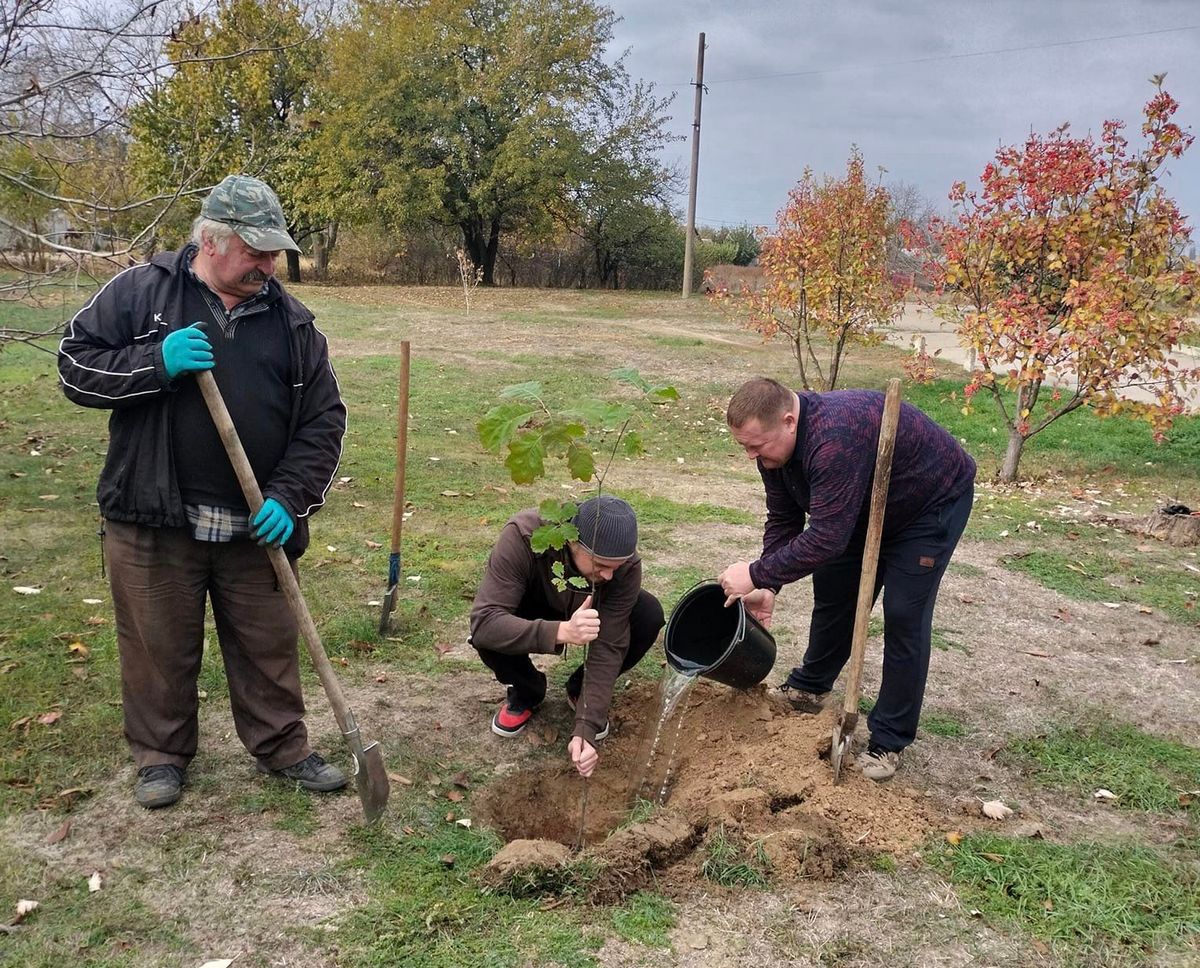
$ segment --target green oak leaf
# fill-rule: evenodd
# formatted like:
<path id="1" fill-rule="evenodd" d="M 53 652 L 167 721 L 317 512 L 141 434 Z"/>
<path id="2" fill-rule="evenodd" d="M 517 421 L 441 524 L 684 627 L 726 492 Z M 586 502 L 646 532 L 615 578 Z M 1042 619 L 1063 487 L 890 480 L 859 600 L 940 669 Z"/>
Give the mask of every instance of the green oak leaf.
<path id="1" fill-rule="evenodd" d="M 492 407 L 477 424 L 478 437 L 486 450 L 497 451 L 505 444 L 509 442 L 518 429 L 537 408 L 526 402 L 512 401 Z"/>
<path id="2" fill-rule="evenodd" d="M 509 453 L 505 461 L 513 481 L 519 484 L 528 484 L 545 474 L 544 460 L 546 456 L 540 435 L 535 433 L 526 433 L 512 439 L 508 443 Z"/>

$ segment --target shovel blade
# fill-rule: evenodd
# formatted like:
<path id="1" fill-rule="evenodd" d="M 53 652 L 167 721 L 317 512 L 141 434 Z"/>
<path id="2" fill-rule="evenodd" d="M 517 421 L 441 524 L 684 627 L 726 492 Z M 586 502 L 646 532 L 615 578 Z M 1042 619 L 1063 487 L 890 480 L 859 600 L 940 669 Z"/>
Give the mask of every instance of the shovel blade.
<path id="1" fill-rule="evenodd" d="M 390 629 L 391 621 L 390 617 L 395 607 L 397 596 L 397 585 L 392 585 L 388 590 L 384 598 L 379 626 L 378 630 L 380 635 L 386 634 Z"/>
<path id="2" fill-rule="evenodd" d="M 839 721 L 833 726 L 830 756 L 833 775 L 833 783 L 836 785 L 840 784 L 843 764 L 843 760 L 849 756 L 852 738 L 852 733 L 843 734 L 842 725 Z"/>
<path id="3" fill-rule="evenodd" d="M 362 754 L 354 753 L 355 782 L 367 822 L 373 823 L 384 813 L 390 794 L 390 786 L 381 749 L 377 741 L 363 749 Z"/>

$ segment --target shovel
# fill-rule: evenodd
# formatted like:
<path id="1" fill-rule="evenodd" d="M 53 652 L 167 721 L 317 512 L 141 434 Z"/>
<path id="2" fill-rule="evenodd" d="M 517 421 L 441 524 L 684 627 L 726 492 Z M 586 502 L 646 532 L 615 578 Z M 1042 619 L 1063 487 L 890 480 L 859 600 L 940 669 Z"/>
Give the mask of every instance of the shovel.
<path id="1" fill-rule="evenodd" d="M 899 379 L 891 379 L 888 385 L 882 414 L 867 531 L 864 548 L 850 659 L 842 710 L 832 732 L 831 758 L 834 784 L 840 783 L 843 760 L 848 757 L 859 716 L 859 702 L 868 626 L 874 601 L 875 583 L 901 400 L 901 384 Z"/>
<path id="2" fill-rule="evenodd" d="M 302 632 L 312 660 L 334 712 L 335 717 L 354 759 L 354 777 L 366 819 L 370 823 L 378 819 L 386 807 L 390 790 L 381 750 L 376 741 L 364 747 L 360 731 L 324 648 L 291 566 L 282 548 L 268 547 L 267 552 L 280 586 L 284 591 Z M 253 517 L 263 503 L 263 497 L 231 418 L 211 372 L 203 371 L 197 374 L 198 384 L 234 469 Z"/>
<path id="3" fill-rule="evenodd" d="M 389 557 L 388 588 L 384 599 L 378 632 L 383 636 L 390 630 L 390 616 L 396 605 L 401 566 L 401 536 L 404 508 L 407 427 L 408 423 L 410 359 L 410 342 L 405 340 L 401 342 L 401 365 L 397 441 L 397 466 L 394 490 L 391 552 Z"/>

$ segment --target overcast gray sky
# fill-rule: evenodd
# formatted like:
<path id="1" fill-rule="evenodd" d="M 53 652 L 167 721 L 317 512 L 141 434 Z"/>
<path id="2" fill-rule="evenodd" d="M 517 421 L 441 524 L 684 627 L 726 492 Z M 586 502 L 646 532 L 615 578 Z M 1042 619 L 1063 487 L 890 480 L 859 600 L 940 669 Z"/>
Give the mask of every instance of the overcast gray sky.
<path id="1" fill-rule="evenodd" d="M 818 172 L 842 173 L 851 143 L 860 145 L 869 168 L 886 167 L 885 181 L 902 180 L 916 184 L 943 210 L 950 185 L 957 179 L 975 181 L 999 144 L 1021 143 L 1032 129 L 1046 133 L 1067 120 L 1075 133 L 1098 134 L 1106 117 L 1125 119 L 1132 146 L 1139 136 L 1142 107 L 1153 92 L 1149 76 L 1167 71 L 1166 87 L 1182 104 L 1176 119 L 1200 137 L 1200 2 L 1194 0 L 765 0 L 607 0 L 618 16 L 613 51 L 630 48 L 626 62 L 632 76 L 656 82 L 660 93 L 676 88 L 672 130 L 688 137 L 670 150 L 686 182 L 678 207 L 685 210 L 698 33 L 707 33 L 697 223 L 770 225 L 807 164 Z M 1200 141 L 1172 167 L 1168 187 L 1200 236 Z"/>

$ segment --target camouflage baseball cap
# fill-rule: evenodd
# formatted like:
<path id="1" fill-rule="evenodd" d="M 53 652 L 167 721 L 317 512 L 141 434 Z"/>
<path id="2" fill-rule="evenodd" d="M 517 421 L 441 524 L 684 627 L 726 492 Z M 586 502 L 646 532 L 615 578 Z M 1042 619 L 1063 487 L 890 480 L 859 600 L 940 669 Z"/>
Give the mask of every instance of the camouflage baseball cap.
<path id="1" fill-rule="evenodd" d="M 285 217 L 277 195 L 264 181 L 245 175 L 230 175 L 217 185 L 202 203 L 201 214 L 204 218 L 229 224 L 246 244 L 261 251 L 300 250 L 287 232 Z"/>

